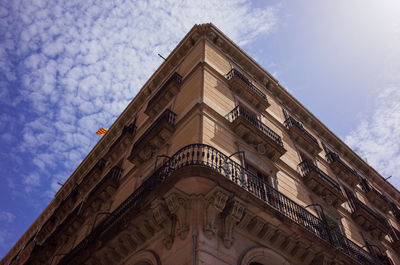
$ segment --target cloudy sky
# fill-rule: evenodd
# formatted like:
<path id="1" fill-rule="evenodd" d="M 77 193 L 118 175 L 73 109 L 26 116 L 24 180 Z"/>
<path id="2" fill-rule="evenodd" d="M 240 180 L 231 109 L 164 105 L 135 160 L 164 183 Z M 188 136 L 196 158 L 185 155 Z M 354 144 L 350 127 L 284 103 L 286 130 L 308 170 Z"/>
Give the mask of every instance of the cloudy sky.
<path id="1" fill-rule="evenodd" d="M 194 24 L 212 22 L 270 72 L 301 102 L 334 132 L 352 147 L 384 176 L 394 176 L 388 181 L 400 188 L 400 55 L 400 5 L 398 0 L 342 0 L 330 1 L 318 0 L 290 1 L 286 0 L 254 1 L 241 0 L 219 1 L 206 0 L 192 1 L 75 0 L 0 0 L 0 259 L 7 252 L 45 207 L 59 188 L 58 182 L 63 183 L 99 139 L 94 133 L 101 125 L 108 128 L 162 61 L 157 53 L 167 56 Z"/>

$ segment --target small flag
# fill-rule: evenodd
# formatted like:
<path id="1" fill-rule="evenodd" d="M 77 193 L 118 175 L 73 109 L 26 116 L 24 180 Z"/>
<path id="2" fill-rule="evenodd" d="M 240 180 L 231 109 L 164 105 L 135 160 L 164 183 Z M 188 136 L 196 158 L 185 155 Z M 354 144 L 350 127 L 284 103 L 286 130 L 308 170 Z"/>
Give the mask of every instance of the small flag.
<path id="1" fill-rule="evenodd" d="M 98 135 L 104 135 L 107 131 L 107 129 L 101 128 L 95 133 Z"/>

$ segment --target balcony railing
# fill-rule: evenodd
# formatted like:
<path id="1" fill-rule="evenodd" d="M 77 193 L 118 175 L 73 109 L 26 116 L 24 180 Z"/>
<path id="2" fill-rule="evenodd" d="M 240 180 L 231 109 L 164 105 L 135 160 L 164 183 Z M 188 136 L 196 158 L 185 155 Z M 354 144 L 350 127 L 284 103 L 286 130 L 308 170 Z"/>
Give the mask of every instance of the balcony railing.
<path id="1" fill-rule="evenodd" d="M 389 230 L 389 225 L 386 219 L 381 215 L 377 213 L 371 209 L 357 198 L 352 195 L 348 198 L 353 209 L 352 216 L 355 221 L 362 227 L 367 231 L 371 233 L 371 235 L 380 240 L 381 239 L 388 234 Z"/>
<path id="2" fill-rule="evenodd" d="M 400 252 L 400 231 L 399 231 L 392 226 L 390 231 L 390 235 L 392 239 L 392 246 L 396 252 Z"/>
<path id="3" fill-rule="evenodd" d="M 334 170 L 335 174 L 337 174 L 345 181 L 349 184 L 354 187 L 360 181 L 359 176 L 356 171 L 351 168 L 343 161 L 342 160 L 337 153 L 330 151 L 329 151 L 326 156 L 327 160 L 330 164 L 332 169 Z"/>
<path id="4" fill-rule="evenodd" d="M 158 126 L 161 122 L 166 121 L 168 124 L 173 125 L 175 124 L 176 114 L 170 110 L 168 109 L 166 109 L 163 114 L 160 115 L 146 131 L 146 132 L 142 134 L 140 138 L 137 140 L 133 146 L 133 150 L 135 150 L 136 149 L 138 145 L 140 145 L 145 138 L 152 132 L 154 128 Z"/>
<path id="5" fill-rule="evenodd" d="M 153 97 L 149 100 L 148 105 L 149 106 L 150 106 L 157 101 L 160 97 L 165 91 L 168 86 L 172 83 L 175 82 L 178 84 L 180 84 L 182 81 L 182 76 L 175 72 L 164 84 Z"/>
<path id="6" fill-rule="evenodd" d="M 389 203 L 391 204 L 391 209 L 393 214 L 399 222 L 400 220 L 400 210 L 393 202 Z"/>
<path id="7" fill-rule="evenodd" d="M 349 200 L 351 200 L 351 203 L 354 208 L 354 210 L 362 210 L 368 213 L 372 218 L 377 220 L 380 223 L 386 226 L 387 224 L 387 222 L 385 218 L 380 215 L 376 213 L 362 202 L 357 198 L 355 197 L 353 197 Z"/>
<path id="8" fill-rule="evenodd" d="M 137 189 L 115 210 L 100 224 L 95 228 L 93 232 L 67 255 L 59 264 L 68 264 L 74 257 L 78 256 L 78 251 L 84 250 L 88 244 L 96 241 L 97 237 L 109 229 L 111 225 L 115 224 L 127 211 L 139 205 L 144 198 L 160 184 L 166 181 L 171 174 L 182 168 L 190 166 L 197 166 L 209 169 L 220 174 L 226 178 L 262 200 L 271 207 L 294 222 L 303 227 L 316 236 L 328 242 L 335 248 L 341 251 L 359 263 L 369 265 L 381 263 L 375 259 L 367 252 L 361 248 L 349 239 L 343 236 L 338 232 L 328 228 L 321 219 L 312 214 L 303 207 L 296 203 L 286 196 L 267 184 L 264 180 L 253 174 L 241 166 L 223 153 L 213 147 L 202 144 L 193 144 L 182 148 L 177 152 L 167 161 Z M 335 240 L 331 238 L 332 233 L 336 235 Z"/>
<path id="9" fill-rule="evenodd" d="M 341 190 L 339 184 L 330 177 L 315 165 L 311 162 L 306 160 L 306 161 L 301 162 L 299 165 L 302 175 L 305 176 L 313 172 L 317 173 L 319 177 L 320 177 L 328 183 L 335 189 L 339 192 L 341 193 Z"/>
<path id="10" fill-rule="evenodd" d="M 121 134 L 120 135 L 110 147 L 109 150 L 111 150 L 121 142 L 121 141 L 127 134 L 132 135 L 135 133 L 137 128 L 135 124 L 133 123 L 132 123 L 128 126 L 124 126 L 124 127 Z"/>
<path id="11" fill-rule="evenodd" d="M 240 105 L 238 105 L 227 115 L 227 119 L 231 122 L 235 121 L 237 118 L 241 117 L 251 124 L 260 131 L 267 136 L 274 142 L 281 147 L 283 147 L 283 143 L 280 136 L 262 122 L 255 116 L 252 114 L 245 108 Z"/>
<path id="12" fill-rule="evenodd" d="M 329 163 L 337 162 L 350 173 L 354 175 L 357 175 L 355 171 L 351 168 L 344 162 L 341 159 L 338 154 L 337 154 L 333 152 L 329 152 L 326 156 Z"/>
<path id="13" fill-rule="evenodd" d="M 233 69 L 229 71 L 227 75 L 226 75 L 228 80 L 229 80 L 236 76 L 237 77 L 241 80 L 251 89 L 255 92 L 261 97 L 265 100 L 267 101 L 267 96 L 260 90 L 254 85 L 252 84 L 250 80 L 237 70 L 235 69 Z"/>
<path id="14" fill-rule="evenodd" d="M 317 139 L 313 136 L 304 128 L 302 124 L 293 118 L 291 117 L 289 117 L 285 120 L 284 125 L 285 125 L 287 129 L 289 129 L 294 126 L 301 130 L 308 138 L 316 144 L 318 145 L 318 143 Z"/>
<path id="15" fill-rule="evenodd" d="M 394 242 L 395 241 L 400 241 L 400 231 L 399 231 L 396 229 L 392 227 L 391 236 Z"/>
<path id="16" fill-rule="evenodd" d="M 361 184 L 362 188 L 364 191 L 365 192 L 372 192 L 376 194 L 378 196 L 384 201 L 388 202 L 387 198 L 373 187 L 370 185 L 366 179 L 362 179 Z"/>
<path id="17" fill-rule="evenodd" d="M 362 178 L 361 181 L 361 186 L 363 190 L 366 194 L 369 200 L 373 203 L 379 208 L 386 212 L 390 210 L 391 208 L 390 202 L 387 198 L 387 197 L 377 190 L 371 185 L 370 184 L 367 179 Z"/>
<path id="18" fill-rule="evenodd" d="M 165 144 L 172 135 L 175 129 L 176 114 L 167 108 L 148 128 L 136 141 L 133 145 L 131 153 L 128 158 L 135 166 L 138 166 L 144 162 L 149 160 L 152 156 L 161 146 Z"/>

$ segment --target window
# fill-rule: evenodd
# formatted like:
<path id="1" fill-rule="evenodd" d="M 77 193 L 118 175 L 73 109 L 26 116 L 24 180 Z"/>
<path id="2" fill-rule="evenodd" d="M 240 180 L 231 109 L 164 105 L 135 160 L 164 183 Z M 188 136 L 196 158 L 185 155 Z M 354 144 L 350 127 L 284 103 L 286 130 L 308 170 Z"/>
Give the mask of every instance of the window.
<path id="1" fill-rule="evenodd" d="M 256 168 L 246 163 L 246 167 L 247 171 L 251 173 L 248 177 L 249 188 L 251 192 L 255 194 L 256 196 L 265 201 L 266 201 L 267 197 L 268 188 L 267 186 L 271 184 L 270 182 L 270 178 L 261 172 Z"/>
<path id="2" fill-rule="evenodd" d="M 329 230 L 329 234 L 333 243 L 333 245 L 337 247 L 341 247 L 344 243 L 343 241 L 343 237 L 342 232 L 341 225 L 338 218 L 337 218 L 332 214 L 328 211 L 325 210 L 325 220 Z"/>

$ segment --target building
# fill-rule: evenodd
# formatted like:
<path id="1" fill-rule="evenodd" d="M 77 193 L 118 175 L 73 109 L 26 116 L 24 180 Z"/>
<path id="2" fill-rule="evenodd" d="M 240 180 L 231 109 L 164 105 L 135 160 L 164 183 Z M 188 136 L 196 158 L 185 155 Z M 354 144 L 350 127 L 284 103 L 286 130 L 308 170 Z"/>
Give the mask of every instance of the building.
<path id="1" fill-rule="evenodd" d="M 56 195 L 54 199 L 0 263 L 4 265 L 41 264 L 73 265 L 77 264 L 94 265 L 122 264 L 126 265 L 215 264 L 259 265 L 274 264 L 400 264 L 400 193 L 325 126 L 281 86 L 276 79 L 263 69 L 212 24 L 195 25 L 148 81 L 104 136 L 83 161 Z"/>

